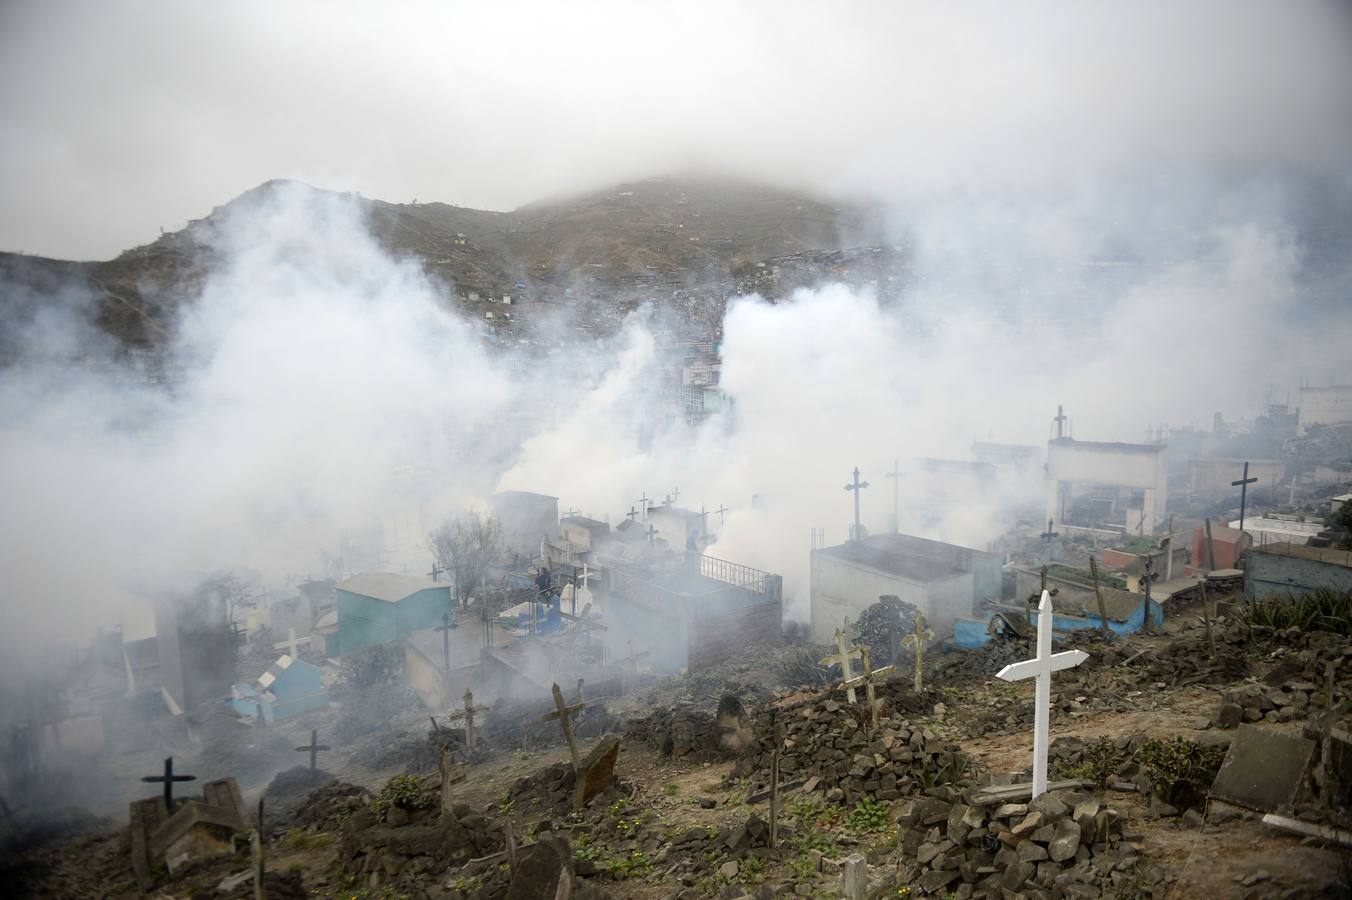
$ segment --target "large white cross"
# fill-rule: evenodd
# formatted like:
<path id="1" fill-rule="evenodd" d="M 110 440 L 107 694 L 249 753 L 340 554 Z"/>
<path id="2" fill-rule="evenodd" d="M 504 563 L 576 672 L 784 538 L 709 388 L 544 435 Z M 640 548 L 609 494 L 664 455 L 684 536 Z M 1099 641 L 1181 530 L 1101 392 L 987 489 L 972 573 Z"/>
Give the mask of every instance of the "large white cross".
<path id="1" fill-rule="evenodd" d="M 996 675 L 1007 682 L 1036 677 L 1035 698 L 1035 723 L 1032 797 L 1036 798 L 1047 791 L 1047 767 L 1049 731 L 1051 673 L 1078 666 L 1089 656 L 1079 649 L 1052 654 L 1053 609 L 1049 593 L 1043 589 L 1038 609 L 1036 658 L 1004 666 Z"/>
<path id="2" fill-rule="evenodd" d="M 294 627 L 288 628 L 288 640 L 274 644 L 274 648 L 279 650 L 286 649 L 289 655 L 294 659 L 299 659 L 298 652 L 298 646 L 303 643 L 310 643 L 312 639 L 308 636 L 297 638 Z"/>

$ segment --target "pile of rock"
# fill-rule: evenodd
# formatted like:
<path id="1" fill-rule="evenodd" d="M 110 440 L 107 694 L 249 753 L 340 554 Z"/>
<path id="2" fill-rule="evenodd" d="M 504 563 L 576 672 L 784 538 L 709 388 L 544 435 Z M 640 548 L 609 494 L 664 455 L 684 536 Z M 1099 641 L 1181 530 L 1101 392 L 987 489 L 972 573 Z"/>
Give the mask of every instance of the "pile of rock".
<path id="1" fill-rule="evenodd" d="M 1127 829 L 1124 816 L 1088 793 L 1062 791 L 1045 794 L 1030 803 L 1006 803 L 990 808 L 930 795 L 917 801 L 897 821 L 903 828 L 897 881 L 916 885 L 927 893 L 944 893 L 963 898 L 1004 897 L 1013 895 L 1095 899 L 1129 884 L 1146 888 L 1163 884 L 1168 876 L 1162 868 L 1142 862 L 1140 836 Z"/>
<path id="2" fill-rule="evenodd" d="M 711 873 L 715 873 L 730 881 L 737 876 L 743 860 L 749 857 L 772 859 L 778 854 L 770 846 L 768 824 L 753 814 L 742 824 L 717 828 L 693 827 L 676 832 L 667 838 L 655 860 L 657 865 L 663 867 L 664 878 L 674 879 L 689 890 Z M 790 830 L 781 826 L 781 840 Z"/>
<path id="3" fill-rule="evenodd" d="M 355 812 L 366 807 L 369 802 L 370 793 L 366 788 L 343 782 L 334 781 L 312 791 L 292 809 L 290 816 L 290 826 L 323 832 L 335 830 Z"/>
<path id="4" fill-rule="evenodd" d="M 641 718 L 627 720 L 624 734 L 625 740 L 645 744 L 668 756 L 687 757 L 697 761 L 712 761 L 726 757 L 727 753 L 722 747 L 716 717 L 688 706 L 673 708 L 659 708 Z"/>
<path id="5" fill-rule="evenodd" d="M 476 727 L 478 741 L 488 746 L 499 748 L 541 748 L 563 743 L 564 739 L 557 721 L 542 722 L 540 717 L 555 710 L 552 700 L 545 698 L 539 701 L 498 701 L 493 708 Z M 573 733 L 580 738 L 598 737 L 609 731 L 618 729 L 617 720 L 609 713 L 604 704 L 597 703 L 573 718 Z"/>
<path id="6" fill-rule="evenodd" d="M 1215 718 L 1216 724 L 1223 728 L 1233 728 L 1242 723 L 1254 723 L 1265 720 L 1269 722 L 1286 722 L 1305 718 L 1310 712 L 1313 697 L 1319 691 L 1316 684 L 1306 681 L 1288 681 L 1279 686 L 1271 687 L 1258 684 L 1248 684 L 1230 691 L 1224 695 Z"/>
<path id="7" fill-rule="evenodd" d="M 508 799 L 517 809 L 551 815 L 564 816 L 573 811 L 577 778 L 570 762 L 561 762 L 539 769 L 532 775 L 518 779 L 507 792 Z M 615 780 L 603 787 L 590 803 L 599 806 L 604 806 L 621 797 L 629 797 L 633 789 L 625 783 Z M 595 750 L 582 763 L 584 772 L 588 771 L 588 765 L 596 754 Z"/>
<path id="8" fill-rule="evenodd" d="M 503 848 L 504 836 L 489 820 L 462 803 L 442 813 L 436 805 L 423 805 L 418 808 L 391 807 L 382 822 L 372 806 L 364 806 L 350 815 L 343 826 L 340 856 L 345 871 L 359 875 L 365 885 L 374 890 L 387 884 L 410 885 L 438 876 L 450 868 Z"/>
<path id="9" fill-rule="evenodd" d="M 1240 646 L 1217 640 L 1215 654 L 1204 636 L 1178 637 L 1163 646 L 1138 655 L 1138 651 L 1128 648 L 1110 650 L 1102 660 L 1108 665 L 1118 665 L 1132 661 L 1129 667 L 1139 669 L 1141 681 L 1160 682 L 1175 687 L 1201 683 L 1208 684 L 1226 684 L 1243 679 L 1249 672 L 1249 660 Z"/>
<path id="10" fill-rule="evenodd" d="M 943 740 L 929 730 L 885 711 L 876 731 L 871 730 L 867 705 L 837 701 L 828 695 L 775 711 L 783 736 L 779 766 L 781 782 L 802 782 L 805 792 L 822 791 L 827 801 L 853 803 L 865 797 L 880 802 L 893 801 L 923 785 L 946 783 L 963 776 L 971 762 L 956 745 Z M 768 785 L 773 740 L 769 715 L 763 715 L 756 720 L 757 748 L 741 758 L 733 774 L 752 777 L 757 788 Z"/>

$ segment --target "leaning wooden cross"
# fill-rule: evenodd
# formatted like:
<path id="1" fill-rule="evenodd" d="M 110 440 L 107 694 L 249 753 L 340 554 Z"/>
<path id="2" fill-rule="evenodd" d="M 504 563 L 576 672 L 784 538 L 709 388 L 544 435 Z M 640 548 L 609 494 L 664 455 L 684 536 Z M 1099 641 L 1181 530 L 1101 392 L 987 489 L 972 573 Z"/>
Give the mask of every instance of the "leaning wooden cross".
<path id="1" fill-rule="evenodd" d="M 467 749 L 471 752 L 475 751 L 476 745 L 475 717 L 476 713 L 489 711 L 492 707 L 485 705 L 474 705 L 472 692 L 467 688 L 463 696 L 464 708 L 449 712 L 446 717 L 449 721 L 464 720 L 465 724 Z"/>
<path id="2" fill-rule="evenodd" d="M 1031 796 L 1035 798 L 1046 792 L 1049 730 L 1051 673 L 1080 665 L 1089 655 L 1078 649 L 1052 654 L 1053 609 L 1049 593 L 1044 589 L 1038 609 L 1036 658 L 1007 665 L 996 674 L 998 678 L 1008 681 L 1036 678 L 1033 778 Z"/>
<path id="3" fill-rule="evenodd" d="M 829 655 L 821 660 L 820 665 L 829 666 L 838 664 L 841 668 L 843 681 L 848 681 L 853 678 L 852 659 L 861 658 L 861 650 L 856 647 L 849 647 L 848 637 L 843 629 L 837 629 L 834 636 L 834 640 L 837 651 L 835 655 Z M 856 702 L 856 695 L 853 687 L 846 685 L 848 701 L 852 704 Z"/>
<path id="4" fill-rule="evenodd" d="M 870 652 L 867 645 L 862 645 L 860 650 L 863 667 L 862 674 L 854 678 L 842 682 L 842 686 L 852 692 L 853 688 L 860 684 L 864 686 L 871 716 L 872 727 L 876 730 L 879 724 L 879 705 L 875 691 L 875 681 L 892 673 L 896 667 L 890 665 L 877 669 L 872 669 Z"/>
<path id="5" fill-rule="evenodd" d="M 916 694 L 922 693 L 923 685 L 923 659 L 925 644 L 933 640 L 934 636 L 933 632 L 927 628 L 927 623 L 923 614 L 916 614 L 913 633 L 905 637 L 902 642 L 905 646 L 913 647 L 915 660 L 914 665 L 913 689 Z"/>
<path id="6" fill-rule="evenodd" d="M 297 752 L 309 752 L 309 769 L 314 772 L 317 768 L 317 756 L 318 752 L 331 750 L 330 746 L 317 744 L 317 729 L 312 729 L 310 741 L 308 745 L 299 746 L 295 748 Z"/>
<path id="7" fill-rule="evenodd" d="M 439 769 L 441 778 L 440 795 L 441 808 L 443 812 L 450 811 L 453 805 L 450 788 L 455 784 L 466 781 L 467 775 L 463 768 L 457 772 L 454 767 L 453 752 L 449 746 L 442 746 L 439 762 Z"/>
<path id="8" fill-rule="evenodd" d="M 562 692 L 557 683 L 551 685 L 556 711 L 540 716 L 540 721 L 544 722 L 558 720 L 568 746 L 574 772 L 578 773 L 580 769 L 580 762 L 577 747 L 572 728 L 571 716 L 579 712 L 585 708 L 586 703 L 578 703 L 570 706 L 566 704 Z"/>

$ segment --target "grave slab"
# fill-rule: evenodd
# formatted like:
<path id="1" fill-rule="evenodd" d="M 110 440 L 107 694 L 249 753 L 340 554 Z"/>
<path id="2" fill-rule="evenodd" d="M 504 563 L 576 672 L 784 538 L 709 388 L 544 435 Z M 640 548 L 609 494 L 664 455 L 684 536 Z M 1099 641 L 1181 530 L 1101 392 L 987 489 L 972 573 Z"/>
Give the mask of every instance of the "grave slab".
<path id="1" fill-rule="evenodd" d="M 1315 744 L 1307 739 L 1249 725 L 1240 725 L 1210 791 L 1212 798 L 1253 810 L 1273 812 L 1290 808 L 1310 763 Z"/>

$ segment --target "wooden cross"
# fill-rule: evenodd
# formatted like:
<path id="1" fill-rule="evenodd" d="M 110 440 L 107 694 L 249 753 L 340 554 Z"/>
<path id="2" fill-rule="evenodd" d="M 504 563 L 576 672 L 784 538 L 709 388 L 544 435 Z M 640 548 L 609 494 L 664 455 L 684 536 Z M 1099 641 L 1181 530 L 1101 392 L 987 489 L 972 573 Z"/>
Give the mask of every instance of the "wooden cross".
<path id="1" fill-rule="evenodd" d="M 860 492 L 869 486 L 869 482 L 859 482 L 860 473 L 857 465 L 853 472 L 853 479 L 852 483 L 845 485 L 844 489 L 854 493 L 854 525 L 850 540 L 857 541 L 862 539 L 860 515 Z"/>
<path id="2" fill-rule="evenodd" d="M 1043 591 L 1038 609 L 1036 658 L 1004 666 L 996 675 L 1000 679 L 1008 681 L 1036 678 L 1035 701 L 1035 723 L 1032 798 L 1036 798 L 1047 791 L 1047 757 L 1049 742 L 1050 691 L 1051 673 L 1080 665 L 1089 656 L 1079 649 L 1052 654 L 1053 609 L 1049 592 Z"/>
<path id="3" fill-rule="evenodd" d="M 166 808 L 172 813 L 172 785 L 177 782 L 186 782 L 196 780 L 196 775 L 174 775 L 173 770 L 172 756 L 164 760 L 164 772 L 162 776 L 143 776 L 140 781 L 150 783 L 163 783 L 163 796 Z"/>
<path id="4" fill-rule="evenodd" d="M 440 565 L 439 562 L 434 561 L 433 565 L 428 574 L 434 583 L 439 581 L 439 576 L 447 571 L 447 570 Z"/>
<path id="5" fill-rule="evenodd" d="M 1053 529 L 1054 520 L 1049 518 L 1046 531 L 1041 536 L 1045 542 L 1050 544 L 1055 537 L 1060 536 Z"/>
<path id="6" fill-rule="evenodd" d="M 649 500 L 646 496 L 646 490 L 639 499 L 639 506 L 642 516 L 646 521 Z"/>
<path id="7" fill-rule="evenodd" d="M 298 646 L 302 643 L 309 643 L 312 639 L 308 636 L 297 639 L 294 627 L 288 628 L 288 638 L 286 641 L 275 643 L 273 648 L 279 650 L 286 649 L 289 655 L 294 659 L 298 659 Z"/>
<path id="8" fill-rule="evenodd" d="M 312 772 L 317 769 L 317 753 L 323 751 L 328 751 L 332 749 L 330 746 L 317 744 L 317 729 L 312 729 L 310 743 L 307 745 L 300 746 L 295 748 L 297 752 L 308 752 L 310 757 L 309 767 Z"/>
<path id="9" fill-rule="evenodd" d="M 926 620 L 923 614 L 916 614 L 913 633 L 903 638 L 903 644 L 914 648 L 915 660 L 915 668 L 913 682 L 913 689 L 916 694 L 922 693 L 923 685 L 923 657 L 925 644 L 935 638 L 933 632 L 927 628 Z"/>
<path id="10" fill-rule="evenodd" d="M 579 514 L 582 511 L 569 507 L 570 508 L 564 512 L 564 517 L 569 518 Z"/>
<path id="11" fill-rule="evenodd" d="M 640 513 L 633 505 L 626 515 L 631 521 L 636 520 Z"/>
<path id="12" fill-rule="evenodd" d="M 895 667 L 890 665 L 874 670 L 871 666 L 871 658 L 867 644 L 860 646 L 860 651 L 863 668 L 862 674 L 841 684 L 851 690 L 855 686 L 862 683 L 865 689 L 871 717 L 872 727 L 876 730 L 879 723 L 879 706 L 875 691 L 875 679 L 885 677 L 893 671 Z"/>
<path id="13" fill-rule="evenodd" d="M 655 544 L 655 535 L 661 533 L 650 524 L 649 526 L 645 533 L 651 546 Z"/>
<path id="14" fill-rule="evenodd" d="M 467 779 L 467 774 L 463 767 L 460 771 L 455 771 L 452 749 L 448 746 L 442 746 L 439 761 L 439 768 L 441 779 L 440 797 L 442 812 L 450 811 L 453 804 L 450 789 L 452 785 L 462 782 Z"/>
<path id="15" fill-rule="evenodd" d="M 471 752 L 476 748 L 475 713 L 489 711 L 492 707 L 485 705 L 474 705 L 472 692 L 467 688 L 463 696 L 464 708 L 449 712 L 446 717 L 449 721 L 464 720 L 465 724 L 467 749 Z"/>
<path id="16" fill-rule="evenodd" d="M 834 639 L 837 653 L 833 656 L 829 655 L 820 661 L 822 666 L 840 665 L 842 672 L 842 682 L 848 682 L 853 678 L 852 663 L 852 658 L 861 658 L 862 654 L 859 648 L 849 646 L 847 633 L 843 630 L 838 628 L 835 632 Z M 852 704 L 856 702 L 856 695 L 853 686 L 846 685 L 848 701 Z"/>
<path id="17" fill-rule="evenodd" d="M 1063 424 L 1067 419 L 1063 412 L 1062 404 L 1058 404 L 1057 410 L 1057 414 L 1054 418 L 1057 433 L 1056 437 L 1061 439 L 1064 435 L 1064 429 Z"/>
<path id="18" fill-rule="evenodd" d="M 1240 480 L 1232 481 L 1231 486 L 1241 486 L 1241 506 L 1239 524 L 1239 530 L 1243 532 L 1245 516 L 1247 489 L 1247 484 L 1256 483 L 1259 479 L 1256 477 L 1249 477 L 1249 462 L 1245 461 L 1243 469 L 1243 474 Z"/>
<path id="19" fill-rule="evenodd" d="M 441 632 L 442 636 L 443 662 L 442 675 L 443 681 L 449 680 L 449 631 L 455 628 L 450 611 L 443 612 L 442 625 L 435 626 L 433 630 Z"/>
<path id="20" fill-rule="evenodd" d="M 730 510 L 724 505 L 720 504 L 720 507 L 712 512 L 716 513 L 720 515 L 720 525 L 725 524 L 726 518 L 726 513 Z"/>
<path id="21" fill-rule="evenodd" d="M 551 689 L 556 709 L 552 713 L 547 713 L 540 717 L 541 722 L 558 720 L 569 749 L 573 769 L 575 773 L 579 773 L 580 763 L 577 747 L 572 728 L 571 716 L 584 709 L 585 703 L 580 703 L 570 706 L 566 704 L 561 690 L 557 683 L 553 683 Z"/>
<path id="22" fill-rule="evenodd" d="M 1096 557 L 1090 556 L 1089 562 L 1094 588 L 1095 596 L 1101 623 L 1101 630 L 1105 635 L 1110 631 L 1101 590 L 1097 562 Z"/>
<path id="23" fill-rule="evenodd" d="M 675 487 L 670 497 L 672 503 L 679 502 L 679 494 L 680 492 L 679 487 Z"/>

